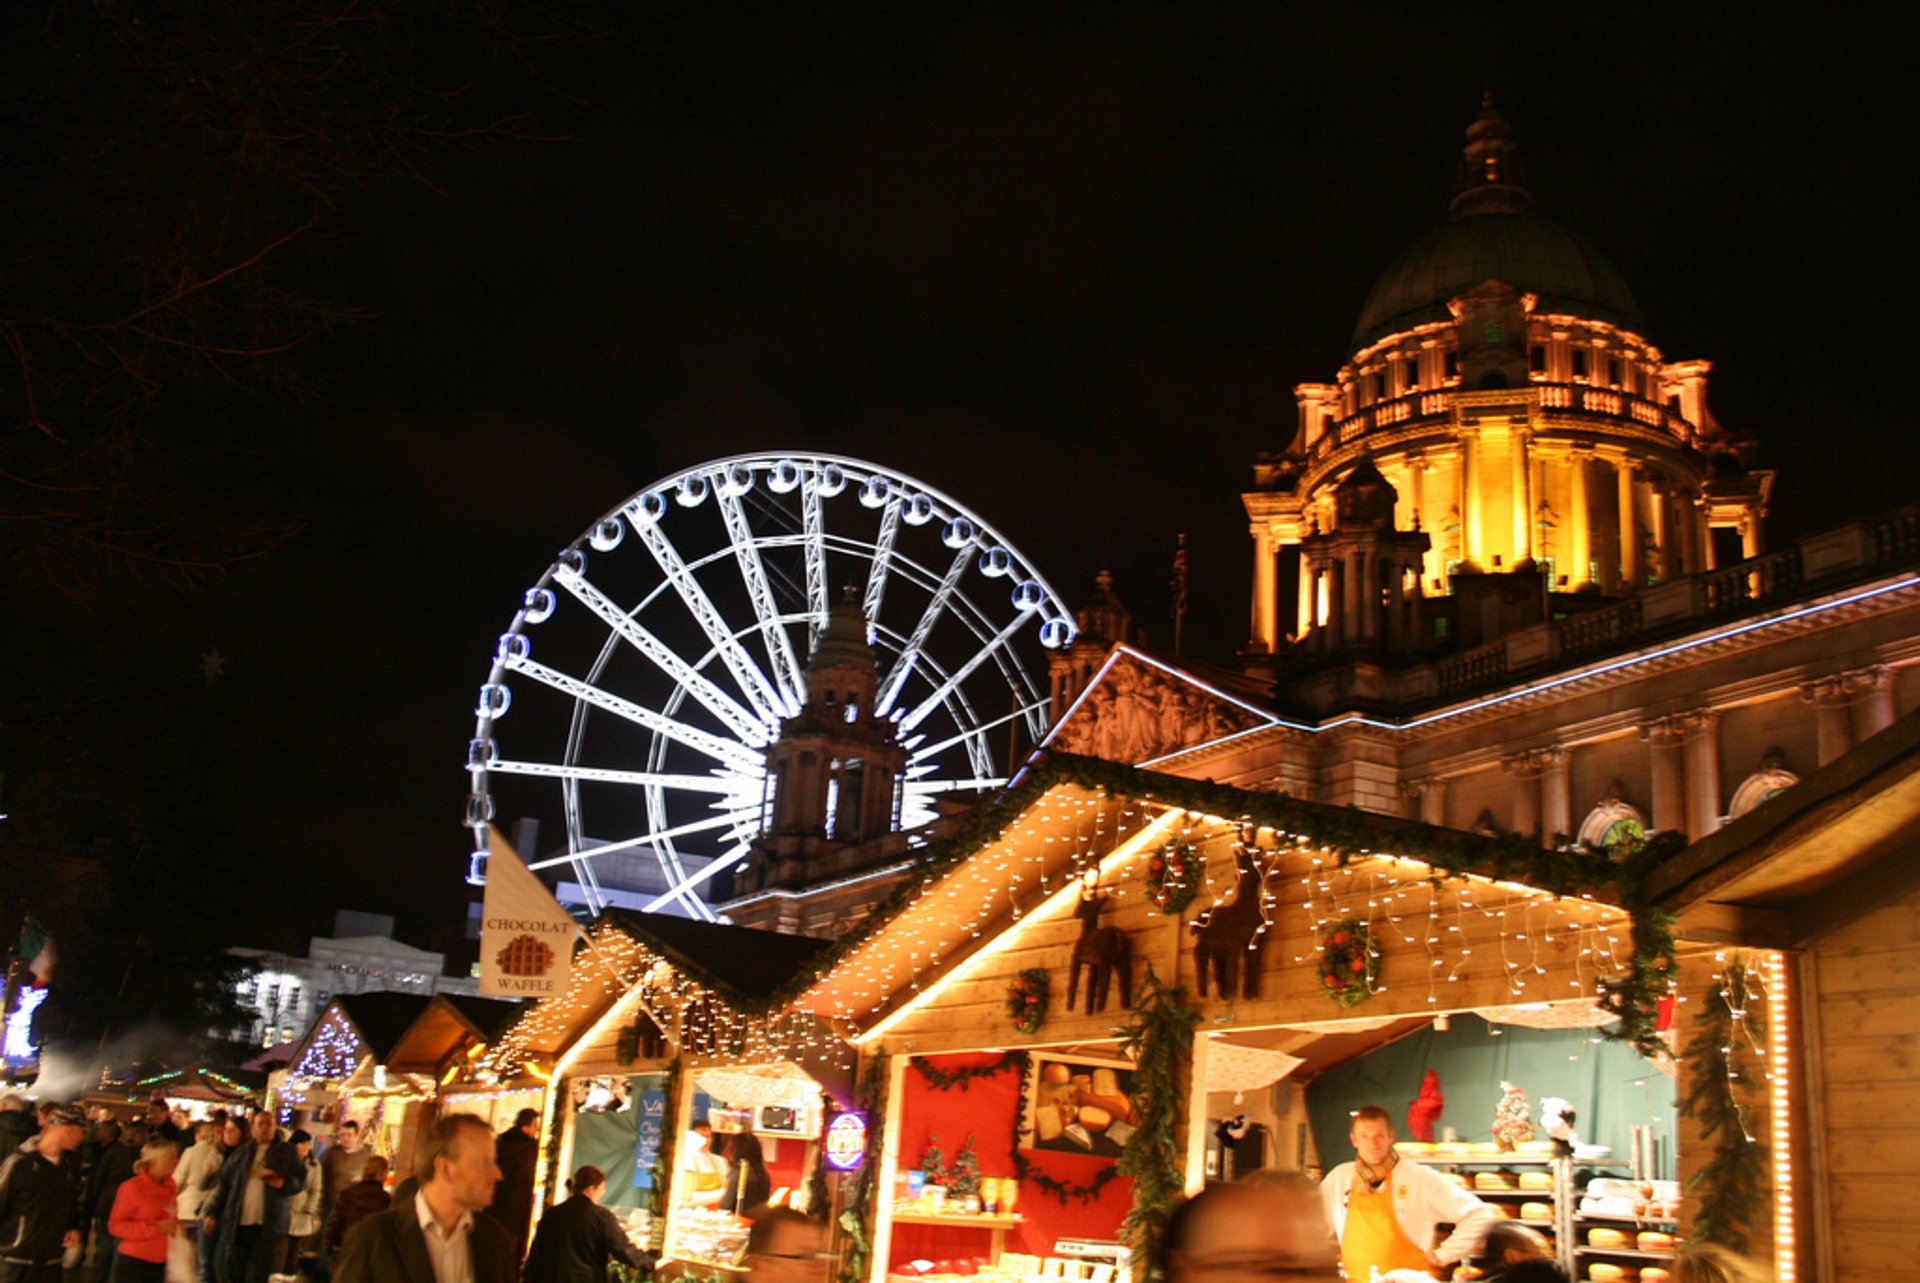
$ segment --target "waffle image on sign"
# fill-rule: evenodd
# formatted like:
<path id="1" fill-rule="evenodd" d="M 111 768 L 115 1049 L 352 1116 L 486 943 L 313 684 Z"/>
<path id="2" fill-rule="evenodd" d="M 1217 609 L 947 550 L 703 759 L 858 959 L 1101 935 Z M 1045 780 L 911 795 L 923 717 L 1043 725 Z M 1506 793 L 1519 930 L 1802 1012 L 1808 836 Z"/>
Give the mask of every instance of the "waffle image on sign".
<path id="1" fill-rule="evenodd" d="M 511 976 L 537 976 L 546 973 L 552 965 L 554 956 L 549 945 L 531 935 L 520 935 L 511 940 L 496 956 L 496 961 L 502 973 Z"/>

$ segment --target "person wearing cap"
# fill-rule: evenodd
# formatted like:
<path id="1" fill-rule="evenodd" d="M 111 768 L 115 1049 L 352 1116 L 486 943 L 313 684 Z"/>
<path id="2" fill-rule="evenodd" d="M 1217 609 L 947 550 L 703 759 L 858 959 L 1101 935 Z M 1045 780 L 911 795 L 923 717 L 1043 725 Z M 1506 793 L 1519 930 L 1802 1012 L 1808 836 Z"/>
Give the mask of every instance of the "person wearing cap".
<path id="1" fill-rule="evenodd" d="M 82 1203 L 83 1183 L 75 1151 L 84 1138 L 84 1114 L 77 1105 L 57 1105 L 43 1114 L 44 1124 L 38 1136 L 0 1162 L 0 1283 L 61 1283 L 63 1253 L 70 1249 L 77 1252 L 83 1242 L 85 1215 Z"/>

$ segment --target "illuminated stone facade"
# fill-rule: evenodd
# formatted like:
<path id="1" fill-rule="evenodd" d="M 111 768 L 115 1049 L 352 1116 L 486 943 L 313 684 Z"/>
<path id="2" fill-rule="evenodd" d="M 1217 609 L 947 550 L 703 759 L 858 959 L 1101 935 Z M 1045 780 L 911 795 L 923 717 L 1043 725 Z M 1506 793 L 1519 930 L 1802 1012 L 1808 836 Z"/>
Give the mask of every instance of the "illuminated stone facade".
<path id="1" fill-rule="evenodd" d="M 1256 489 L 1244 496 L 1256 549 L 1250 651 L 1274 655 L 1294 640 L 1415 652 L 1449 640 L 1458 621 L 1444 599 L 1484 575 L 1504 575 L 1535 598 L 1520 624 L 1580 606 L 1562 596 L 1615 597 L 1761 552 L 1761 523 L 1773 476 L 1745 466 L 1751 445 L 1719 427 L 1707 404 L 1707 361 L 1670 361 L 1644 336 L 1637 304 L 1616 270 L 1587 242 L 1534 213 L 1510 127 L 1489 103 L 1471 127 L 1447 224 L 1418 242 L 1387 270 L 1366 301 L 1348 360 L 1332 382 L 1297 386 L 1298 423 L 1289 447 L 1256 463 Z M 1391 530 L 1428 536 L 1418 557 L 1366 549 L 1349 558 L 1327 556 L 1323 545 L 1347 526 L 1339 496 L 1354 476 L 1374 470 L 1391 489 Z M 1403 600 L 1410 627 L 1383 632 L 1358 601 Z M 1281 556 L 1295 559 L 1297 594 L 1283 602 Z"/>

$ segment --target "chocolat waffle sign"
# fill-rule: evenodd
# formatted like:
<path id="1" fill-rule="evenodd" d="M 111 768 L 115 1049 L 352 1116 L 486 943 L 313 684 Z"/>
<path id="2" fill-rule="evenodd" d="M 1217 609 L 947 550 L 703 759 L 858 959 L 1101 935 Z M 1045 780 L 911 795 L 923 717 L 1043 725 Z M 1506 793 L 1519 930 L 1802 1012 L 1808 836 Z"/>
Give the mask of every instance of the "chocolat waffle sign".
<path id="1" fill-rule="evenodd" d="M 580 929 L 537 877 L 526 868 L 510 846 L 496 833 L 492 835 L 482 916 L 480 993 L 489 996 L 538 998 L 558 995 L 566 989 L 574 940 Z"/>

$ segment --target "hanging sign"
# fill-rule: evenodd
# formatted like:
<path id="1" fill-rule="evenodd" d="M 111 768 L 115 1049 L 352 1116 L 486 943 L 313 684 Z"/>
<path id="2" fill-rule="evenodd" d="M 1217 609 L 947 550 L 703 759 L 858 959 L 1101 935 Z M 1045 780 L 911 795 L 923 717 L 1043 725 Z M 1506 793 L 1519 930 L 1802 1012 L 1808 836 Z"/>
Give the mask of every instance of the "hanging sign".
<path id="1" fill-rule="evenodd" d="M 868 1124 L 865 1114 L 851 1111 L 838 1114 L 828 1126 L 824 1140 L 824 1153 L 829 1164 L 837 1170 L 850 1171 L 859 1167 L 864 1160 L 868 1134 Z"/>
<path id="2" fill-rule="evenodd" d="M 637 1097 L 639 1104 L 636 1134 L 633 1183 L 636 1189 L 649 1190 L 653 1188 L 654 1170 L 661 1148 L 667 1101 L 666 1074 L 650 1074 L 633 1077 L 631 1084 L 639 1090 L 630 1092 L 630 1098 Z"/>
<path id="3" fill-rule="evenodd" d="M 482 916 L 479 991 L 482 996 L 539 998 L 559 995 L 567 986 L 575 937 L 580 928 L 498 832 L 489 828 L 490 846 Z"/>

